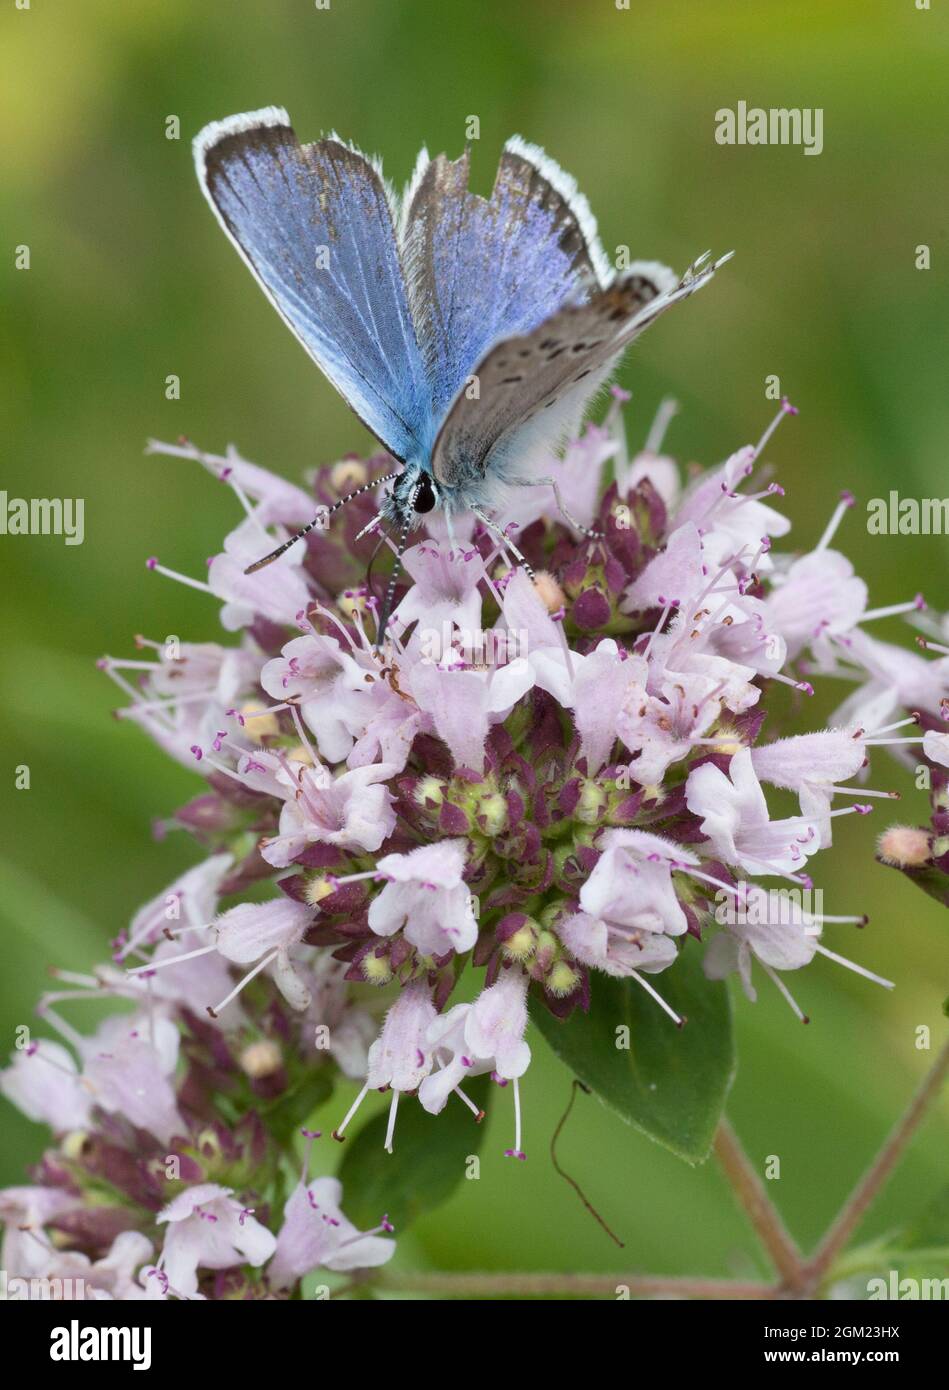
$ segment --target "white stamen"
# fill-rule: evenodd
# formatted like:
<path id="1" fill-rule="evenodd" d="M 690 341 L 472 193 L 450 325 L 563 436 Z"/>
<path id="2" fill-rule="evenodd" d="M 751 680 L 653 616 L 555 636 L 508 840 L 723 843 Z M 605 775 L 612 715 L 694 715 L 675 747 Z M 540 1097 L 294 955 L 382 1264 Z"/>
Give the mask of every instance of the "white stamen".
<path id="1" fill-rule="evenodd" d="M 393 1089 L 390 1103 L 387 1128 L 384 1144 L 385 1149 L 390 1155 L 393 1151 L 393 1144 L 398 1104 L 400 1093 L 398 1090 Z"/>
<path id="2" fill-rule="evenodd" d="M 42 998 L 36 1010 L 38 1015 L 46 1019 L 75 1049 L 81 1057 L 84 1053 L 87 1041 L 80 1033 L 64 1020 L 48 1004 L 52 996 Z M 96 994 L 82 997 L 100 997 Z"/>
<path id="3" fill-rule="evenodd" d="M 279 954 L 279 947 L 265 957 L 247 973 L 229 994 L 218 1004 L 208 1010 L 215 1018 L 245 987 L 253 978 L 273 962 Z"/>
<path id="4" fill-rule="evenodd" d="M 819 553 L 823 551 L 830 545 L 845 514 L 854 504 L 854 498 L 849 492 L 843 492 L 822 536 L 814 549 L 814 553 Z"/>
<path id="5" fill-rule="evenodd" d="M 171 569 L 161 564 L 156 560 L 149 560 L 147 567 L 151 570 L 204 593 L 211 594 L 212 592 L 208 584 Z"/>
<path id="6" fill-rule="evenodd" d="M 631 975 L 643 988 L 662 1008 L 680 1028 L 686 1021 L 672 1009 L 672 1008 L 638 971 L 632 970 Z"/>
<path id="7" fill-rule="evenodd" d="M 575 669 L 573 661 L 573 656 L 568 643 L 563 623 L 557 622 L 555 625 L 564 654 L 565 662 L 571 682 L 575 677 Z"/>
<path id="8" fill-rule="evenodd" d="M 915 713 L 907 717 L 873 730 L 864 737 L 877 737 L 883 734 L 889 733 L 911 724 L 919 725 L 919 715 Z"/>
<path id="9" fill-rule="evenodd" d="M 173 710 L 179 706 L 209 700 L 217 694 L 216 686 L 208 689 L 192 692 L 182 695 L 173 695 L 165 697 L 157 697 L 152 700 L 144 700 L 139 696 L 136 700 L 134 706 L 128 709 L 121 709 L 116 712 L 119 718 L 129 717 L 137 713 L 149 713 L 167 710 Z"/>
<path id="10" fill-rule="evenodd" d="M 452 1089 L 466 1105 L 479 1122 L 483 1117 L 483 1113 L 463 1090 L 459 1086 Z"/>
<path id="11" fill-rule="evenodd" d="M 344 1136 L 344 1131 L 347 1126 L 357 1111 L 369 1090 L 369 1085 L 367 1081 L 363 1086 L 344 1117 L 343 1121 L 336 1128 L 333 1133 L 335 1138 L 342 1140 Z"/>
<path id="12" fill-rule="evenodd" d="M 133 659 L 120 659 L 108 657 L 104 659 L 113 669 L 159 671 L 165 669 L 165 663 Z M 107 669 L 104 663 L 103 669 Z"/>
<path id="13" fill-rule="evenodd" d="M 376 870 L 367 870 L 348 875 L 340 876 L 332 875 L 327 878 L 336 887 L 349 883 L 379 878 L 380 876 Z"/>
<path id="14" fill-rule="evenodd" d="M 890 989 L 894 988 L 894 983 L 839 955 L 821 944 L 818 944 L 816 948 L 818 952 L 873 982 L 877 983 L 886 988 Z"/>
<path id="15" fill-rule="evenodd" d="M 892 616 L 897 616 L 908 612 L 919 611 L 922 600 L 918 594 L 915 599 L 911 601 L 895 604 L 866 611 L 859 620 L 860 623 Z"/>
<path id="16" fill-rule="evenodd" d="M 810 1019 L 805 1015 L 784 982 L 772 967 L 759 960 L 760 965 L 772 981 L 800 1021 L 806 1025 Z"/>
<path id="17" fill-rule="evenodd" d="M 752 457 L 755 461 L 759 457 L 782 421 L 788 413 L 796 413 L 789 410 L 786 403 L 782 401 L 779 411 L 764 432 L 754 449 Z"/>
<path id="18" fill-rule="evenodd" d="M 643 658 L 648 660 L 653 644 L 657 636 L 661 633 L 669 614 L 673 609 L 678 607 L 678 601 L 674 599 L 666 601 L 655 629 L 650 634 L 647 643 L 642 654 Z"/>
<path id="19" fill-rule="evenodd" d="M 798 681 L 780 672 L 768 672 L 763 674 L 766 678 L 774 680 L 787 685 L 806 694 L 810 695 L 814 694 L 813 686 L 808 682 L 804 681 Z"/>
<path id="20" fill-rule="evenodd" d="M 188 960 L 204 956 L 217 950 L 217 945 L 210 945 L 173 957 L 158 961 L 151 961 L 144 965 L 129 969 L 126 973 L 130 976 L 148 972 L 152 972 L 180 964 Z"/>
<path id="21" fill-rule="evenodd" d="M 901 799 L 901 795 L 898 791 L 889 790 L 881 791 L 836 785 L 831 784 L 824 789 L 836 793 L 848 795 L 857 795 L 864 797 L 886 799 Z"/>
<path id="22" fill-rule="evenodd" d="M 669 424 L 678 412 L 679 404 L 674 398 L 668 397 L 662 400 L 658 408 L 647 437 L 644 448 L 646 453 L 658 454 Z"/>

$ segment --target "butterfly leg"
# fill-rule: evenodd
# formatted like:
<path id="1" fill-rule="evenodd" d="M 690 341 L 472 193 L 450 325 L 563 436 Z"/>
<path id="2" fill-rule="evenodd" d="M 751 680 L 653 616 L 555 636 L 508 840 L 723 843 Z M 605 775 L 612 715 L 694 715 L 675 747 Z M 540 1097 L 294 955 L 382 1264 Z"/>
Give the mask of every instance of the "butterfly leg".
<path id="1" fill-rule="evenodd" d="M 586 539 L 592 541 L 600 541 L 605 537 L 603 532 L 587 527 L 581 523 L 571 514 L 564 501 L 558 483 L 555 479 L 549 477 L 538 479 L 524 479 L 512 480 L 512 486 L 550 486 L 553 491 L 558 509 L 568 524 L 581 534 Z"/>
<path id="2" fill-rule="evenodd" d="M 444 511 L 444 517 L 450 552 L 454 552 L 456 545 L 456 539 L 450 511 Z"/>
<path id="3" fill-rule="evenodd" d="M 513 555 L 517 563 L 524 571 L 533 584 L 535 578 L 535 573 L 532 567 L 512 540 L 508 537 L 503 529 L 499 526 L 481 509 L 475 507 L 471 508 L 486 528 L 492 532 Z"/>

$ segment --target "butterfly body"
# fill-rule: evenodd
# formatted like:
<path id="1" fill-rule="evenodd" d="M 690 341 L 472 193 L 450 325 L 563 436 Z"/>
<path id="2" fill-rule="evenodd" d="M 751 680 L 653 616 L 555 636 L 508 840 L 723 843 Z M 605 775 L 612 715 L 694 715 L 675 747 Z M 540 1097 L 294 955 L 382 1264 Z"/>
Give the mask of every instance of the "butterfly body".
<path id="1" fill-rule="evenodd" d="M 413 177 L 400 200 L 383 178 L 380 166 L 335 135 L 301 146 L 283 109 L 272 107 L 210 124 L 195 140 L 195 160 L 202 188 L 219 221 L 275 308 L 349 405 L 403 468 L 384 497 L 380 511 L 404 534 L 436 507 L 449 515 L 470 510 L 482 516 L 501 507 L 506 485 L 523 481 L 536 445 L 555 447 L 579 423 L 586 405 L 614 368 L 627 345 L 666 308 L 705 284 L 719 265 L 701 257 L 681 278 L 656 262 L 634 262 L 622 276 L 614 273 L 599 244 L 594 220 L 574 181 L 537 148 L 514 136 L 504 148 L 490 199 L 470 192 L 468 152 L 455 161 L 421 152 Z"/>

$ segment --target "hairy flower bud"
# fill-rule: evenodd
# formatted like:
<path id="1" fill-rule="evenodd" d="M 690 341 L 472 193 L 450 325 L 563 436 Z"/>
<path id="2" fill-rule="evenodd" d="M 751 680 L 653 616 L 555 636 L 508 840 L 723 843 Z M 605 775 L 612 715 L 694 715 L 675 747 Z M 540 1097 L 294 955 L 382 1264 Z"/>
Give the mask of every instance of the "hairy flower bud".
<path id="1" fill-rule="evenodd" d="M 878 841 L 878 854 L 885 863 L 901 868 L 919 867 L 929 862 L 932 856 L 932 847 L 930 835 L 924 830 L 913 827 L 893 825 L 880 835 Z"/>
<path id="2" fill-rule="evenodd" d="M 282 1065 L 282 1053 L 280 1047 L 270 1039 L 262 1039 L 249 1044 L 241 1053 L 239 1060 L 242 1069 L 253 1081 L 269 1077 L 278 1072 Z"/>

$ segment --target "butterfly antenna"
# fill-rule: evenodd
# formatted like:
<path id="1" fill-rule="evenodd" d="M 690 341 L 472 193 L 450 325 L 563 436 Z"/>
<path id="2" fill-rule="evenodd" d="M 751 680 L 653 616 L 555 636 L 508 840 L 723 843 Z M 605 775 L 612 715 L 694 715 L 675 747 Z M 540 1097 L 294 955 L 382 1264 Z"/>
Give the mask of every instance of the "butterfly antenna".
<path id="1" fill-rule="evenodd" d="M 400 469 L 391 473 L 369 481 L 318 513 L 311 522 L 267 555 L 251 564 L 244 571 L 245 575 L 255 573 L 277 560 L 298 541 L 302 539 L 317 527 L 323 529 L 332 515 L 338 510 L 356 498 L 400 476 Z"/>
<path id="2" fill-rule="evenodd" d="M 402 562 L 413 520 L 411 508 L 407 513 L 400 531 L 393 567 L 387 587 L 379 622 L 375 645 L 377 651 L 382 649 L 393 607 L 397 583 L 402 570 Z"/>

